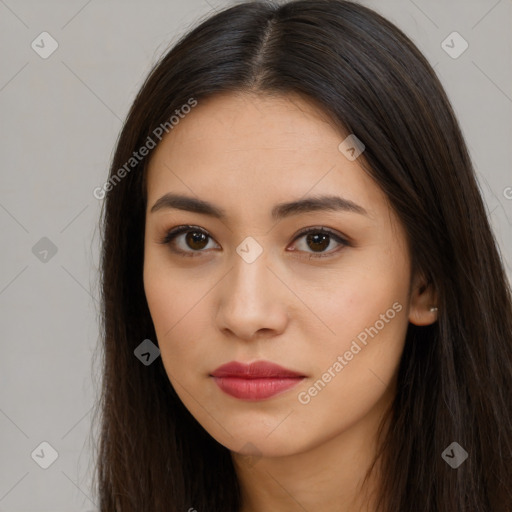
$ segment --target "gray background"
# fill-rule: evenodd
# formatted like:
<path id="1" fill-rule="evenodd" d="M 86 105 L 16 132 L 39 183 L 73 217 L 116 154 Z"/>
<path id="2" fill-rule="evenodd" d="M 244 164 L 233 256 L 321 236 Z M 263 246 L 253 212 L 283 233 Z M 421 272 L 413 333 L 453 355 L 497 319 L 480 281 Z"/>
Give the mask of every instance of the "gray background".
<path id="1" fill-rule="evenodd" d="M 95 510 L 97 501 L 91 488 L 92 456 L 91 411 L 98 392 L 99 364 L 93 357 L 98 340 L 98 266 L 99 240 L 98 223 L 101 201 L 94 198 L 93 189 L 103 184 L 121 124 L 138 89 L 161 53 L 202 17 L 229 4 L 220 0 L 125 1 L 79 0 L 70 1 L 0 0 L 0 91 L 2 164 L 0 198 L 0 224 L 2 235 L 0 294 L 2 353 L 0 367 L 0 512 Z M 497 238 L 506 261 L 508 276 L 512 277 L 512 188 L 511 154 L 512 71 L 511 0 L 433 1 L 421 0 L 365 1 L 361 3 L 377 10 L 407 33 L 431 62 L 445 86 L 460 121 L 477 170 Z M 470 44 L 459 58 L 451 57 L 440 44 L 455 30 Z M 38 37 L 45 30 L 58 42 L 58 49 L 45 60 L 30 46 L 33 40 L 48 51 L 49 42 L 41 43 Z M 47 470 L 39 465 L 51 461 L 51 451 L 41 442 L 48 442 L 59 455 Z M 460 49 L 460 40 L 447 40 L 453 51 Z"/>

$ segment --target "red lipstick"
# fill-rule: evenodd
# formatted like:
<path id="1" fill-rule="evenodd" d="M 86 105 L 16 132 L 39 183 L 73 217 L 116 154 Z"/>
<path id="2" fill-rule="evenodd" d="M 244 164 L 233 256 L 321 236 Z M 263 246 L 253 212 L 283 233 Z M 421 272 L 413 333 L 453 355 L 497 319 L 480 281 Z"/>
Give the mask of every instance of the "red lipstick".
<path id="1" fill-rule="evenodd" d="M 222 391 L 236 398 L 255 401 L 269 398 L 285 391 L 295 386 L 305 378 L 305 375 L 290 370 L 273 363 L 265 361 L 258 361 L 250 364 L 246 364 L 234 361 L 221 366 L 211 373 L 210 375 Z"/>

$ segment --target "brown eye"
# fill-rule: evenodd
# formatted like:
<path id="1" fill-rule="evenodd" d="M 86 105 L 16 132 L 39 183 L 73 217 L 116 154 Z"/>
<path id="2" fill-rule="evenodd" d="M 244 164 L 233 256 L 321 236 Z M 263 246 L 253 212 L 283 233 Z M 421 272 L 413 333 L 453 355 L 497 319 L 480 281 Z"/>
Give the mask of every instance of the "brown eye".
<path id="1" fill-rule="evenodd" d="M 348 241 L 335 232 L 322 227 L 317 228 L 309 228 L 297 235 L 294 241 L 305 239 L 302 243 L 297 244 L 300 248 L 291 250 L 309 254 L 309 258 L 329 257 L 339 252 L 343 247 L 351 245 Z M 177 227 L 167 233 L 160 243 L 169 245 L 173 252 L 185 256 L 200 256 L 207 251 L 209 242 L 215 243 L 213 239 L 207 232 L 200 228 L 195 226 L 186 225 Z M 334 249 L 328 250 L 332 245 L 334 245 Z M 336 244 L 341 247 L 336 249 Z"/>
<path id="2" fill-rule="evenodd" d="M 190 231 L 186 233 L 185 240 L 186 244 L 191 248 L 195 250 L 199 250 L 203 249 L 207 245 L 208 239 L 207 241 L 208 236 L 205 233 L 197 231 Z"/>
<path id="3" fill-rule="evenodd" d="M 309 228 L 301 232 L 295 239 L 295 241 L 299 240 L 303 238 L 305 242 L 297 244 L 299 249 L 293 249 L 294 251 L 305 252 L 311 258 L 329 257 L 337 253 L 346 246 L 350 246 L 351 244 L 337 233 L 322 227 L 317 228 Z M 334 244 L 341 246 L 337 249 L 325 251 Z"/>
<path id="4" fill-rule="evenodd" d="M 317 251 L 315 250 L 323 251 L 329 246 L 330 240 L 330 236 L 326 234 L 323 233 L 319 234 L 308 234 L 306 237 L 306 242 L 311 249 Z"/>
<path id="5" fill-rule="evenodd" d="M 203 249 L 207 248 L 209 241 L 213 241 L 209 234 L 200 228 L 193 226 L 180 226 L 167 233 L 160 243 L 169 245 L 172 251 L 181 255 L 188 256 L 201 256 L 204 251 Z M 180 235 L 186 235 L 183 237 Z"/>

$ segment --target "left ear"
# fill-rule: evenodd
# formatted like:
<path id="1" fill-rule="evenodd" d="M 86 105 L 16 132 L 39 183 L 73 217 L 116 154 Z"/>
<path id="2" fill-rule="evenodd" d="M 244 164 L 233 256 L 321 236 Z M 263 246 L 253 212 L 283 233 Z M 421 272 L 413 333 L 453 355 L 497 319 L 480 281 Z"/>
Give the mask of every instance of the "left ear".
<path id="1" fill-rule="evenodd" d="M 437 321 L 438 311 L 437 295 L 435 292 L 432 282 L 428 280 L 421 274 L 417 274 L 414 279 L 410 297 L 409 312 L 409 321 L 418 326 L 424 326 L 429 325 Z M 437 308 L 434 310 L 431 308 Z"/>

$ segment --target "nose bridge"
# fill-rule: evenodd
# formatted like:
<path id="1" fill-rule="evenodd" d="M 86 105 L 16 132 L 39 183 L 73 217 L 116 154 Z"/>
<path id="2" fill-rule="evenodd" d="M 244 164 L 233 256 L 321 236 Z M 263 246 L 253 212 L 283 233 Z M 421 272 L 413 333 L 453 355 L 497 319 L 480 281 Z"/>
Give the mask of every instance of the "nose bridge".
<path id="1" fill-rule="evenodd" d="M 219 308 L 219 328 L 228 329 L 241 338 L 250 338 L 259 330 L 270 330 L 279 331 L 283 329 L 286 322 L 286 308 L 283 297 L 275 276 L 269 268 L 270 263 L 267 252 L 262 249 L 258 251 L 252 240 L 239 245 L 233 259 L 233 267 L 226 277 L 222 289 Z"/>
<path id="2" fill-rule="evenodd" d="M 259 254 L 255 253 L 254 248 L 243 244 L 240 244 L 234 257 L 232 270 L 228 278 L 229 286 L 228 296 L 234 298 L 237 304 L 245 307 L 248 305 L 262 307 L 260 306 L 272 298 L 267 296 L 272 288 L 268 286 L 268 281 L 275 278 L 268 268 L 269 262 L 267 257 L 267 253 L 263 251 Z"/>

